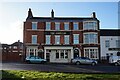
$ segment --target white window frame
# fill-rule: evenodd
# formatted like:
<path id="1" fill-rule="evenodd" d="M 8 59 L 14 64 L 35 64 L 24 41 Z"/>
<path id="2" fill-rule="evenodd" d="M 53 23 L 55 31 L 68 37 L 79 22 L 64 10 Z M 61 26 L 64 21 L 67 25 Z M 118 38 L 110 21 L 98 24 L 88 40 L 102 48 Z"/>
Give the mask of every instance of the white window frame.
<path id="1" fill-rule="evenodd" d="M 30 56 L 31 50 L 33 50 L 33 56 L 38 56 L 38 49 L 34 48 L 28 48 L 27 51 L 28 56 Z M 26 56 L 27 56 L 27 55 L 26 54 Z"/>
<path id="2" fill-rule="evenodd" d="M 117 40 L 116 41 L 116 48 L 120 48 L 120 39 L 119 39 Z"/>
<path id="3" fill-rule="evenodd" d="M 55 35 L 55 44 L 60 44 L 60 35 Z M 58 41 L 56 43 L 56 38 L 59 37 L 59 43 L 57 43 Z"/>
<path id="4" fill-rule="evenodd" d="M 51 22 L 46 22 L 46 29 L 44 30 L 51 30 Z M 47 24 L 49 24 L 49 29 L 47 29 Z"/>
<path id="5" fill-rule="evenodd" d="M 69 29 L 69 22 L 64 22 L 64 30 L 70 30 Z M 68 29 L 66 29 L 65 25 L 67 24 L 68 26 L 67 25 Z"/>
<path id="6" fill-rule="evenodd" d="M 37 35 L 32 35 L 32 44 L 37 44 Z M 33 37 L 36 37 L 36 43 L 33 42 Z"/>
<path id="7" fill-rule="evenodd" d="M 60 30 L 60 22 L 55 22 L 55 30 L 59 30 Z M 59 29 L 57 29 L 58 25 L 57 28 L 56 25 L 59 24 L 59 28 Z"/>
<path id="8" fill-rule="evenodd" d="M 79 30 L 79 23 L 77 22 L 73 22 L 73 30 L 74 30 Z M 75 24 L 77 24 L 77 29 L 75 29 L 74 23 Z"/>
<path id="9" fill-rule="evenodd" d="M 87 21 L 83 21 L 83 30 L 98 30 L 98 28 L 97 21 Z M 85 23 L 88 22 L 88 23 L 91 22 L 96 22 L 96 27 L 95 25 L 94 29 L 85 29 Z"/>
<path id="10" fill-rule="evenodd" d="M 110 40 L 105 40 L 105 48 L 109 48 L 110 46 Z"/>
<path id="11" fill-rule="evenodd" d="M 99 59 L 99 51 L 98 47 L 86 47 L 88 48 L 84 48 L 84 57 L 86 57 L 85 54 L 85 49 L 89 50 L 89 58 L 92 59 Z M 91 58 L 91 54 L 90 49 L 98 50 L 97 51 L 97 58 Z"/>
<path id="12" fill-rule="evenodd" d="M 37 30 L 37 25 L 38 26 L 37 23 L 39 22 L 32 22 L 32 30 L 36 30 Z M 36 26 L 36 28 L 35 29 L 33 28 L 33 24 L 35 24 Z"/>
<path id="13" fill-rule="evenodd" d="M 86 32 L 88 33 L 83 33 L 83 40 L 84 38 L 83 43 L 86 44 L 98 44 L 98 33 L 94 32 Z M 94 41 L 93 43 L 90 42 L 86 43 L 85 40 L 85 34 L 96 34 L 97 36 L 97 42 Z M 89 39 L 89 41 L 90 41 L 90 40 Z"/>
<path id="14" fill-rule="evenodd" d="M 73 34 L 73 44 L 79 44 L 80 43 L 79 39 L 80 40 L 79 34 Z M 78 37 L 78 43 L 74 43 L 77 41 L 74 41 L 74 36 L 77 35 Z"/>
<path id="15" fill-rule="evenodd" d="M 59 56 L 58 58 L 54 57 L 57 59 L 68 59 L 69 57 L 69 50 L 67 49 L 59 49 L 58 51 L 57 49 Z M 63 51 L 63 56 L 61 56 L 61 52 Z M 57 53 L 56 51 L 55 55 L 56 57 L 56 53 Z M 67 56 L 66 54 L 67 51 Z"/>
<path id="16" fill-rule="evenodd" d="M 51 35 L 46 35 L 46 44 L 51 44 Z M 49 43 L 47 43 L 47 39 L 48 41 L 47 37 L 49 37 L 50 41 L 49 39 Z"/>
<path id="17" fill-rule="evenodd" d="M 13 49 L 17 49 L 17 46 L 13 46 Z"/>
<path id="18" fill-rule="evenodd" d="M 64 44 L 70 44 L 70 39 L 69 35 L 64 35 Z M 65 41 L 66 37 L 69 39 L 68 43 L 65 42 L 66 40 Z"/>

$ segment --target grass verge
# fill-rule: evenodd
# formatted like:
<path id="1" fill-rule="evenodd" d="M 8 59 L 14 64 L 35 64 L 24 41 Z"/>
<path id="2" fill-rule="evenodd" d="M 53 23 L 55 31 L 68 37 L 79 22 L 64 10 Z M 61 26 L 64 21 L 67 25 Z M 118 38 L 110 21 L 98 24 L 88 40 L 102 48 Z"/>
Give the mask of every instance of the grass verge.
<path id="1" fill-rule="evenodd" d="M 120 74 L 80 74 L 66 73 L 49 72 L 32 71 L 22 70 L 2 70 L 2 80 L 18 80 L 16 79 L 21 80 L 120 80 Z"/>

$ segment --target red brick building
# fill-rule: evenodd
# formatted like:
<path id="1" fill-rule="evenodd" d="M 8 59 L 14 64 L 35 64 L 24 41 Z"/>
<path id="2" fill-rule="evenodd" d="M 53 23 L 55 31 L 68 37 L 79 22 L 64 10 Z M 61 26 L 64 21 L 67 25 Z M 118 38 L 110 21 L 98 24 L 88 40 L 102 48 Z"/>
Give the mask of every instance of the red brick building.
<path id="1" fill-rule="evenodd" d="M 99 25 L 99 21 L 96 17 L 95 11 L 94 13 L 93 11 L 92 16 L 88 17 L 54 17 L 54 12 L 52 9 L 51 16 L 52 17 L 33 17 L 33 15 L 31 9 L 29 9 L 28 14 L 28 16 L 25 21 L 24 24 L 23 42 L 26 48 L 25 51 L 25 56 L 29 56 L 33 55 L 35 56 L 39 56 L 51 62 L 66 63 L 70 62 L 72 58 L 74 58 L 78 56 L 82 56 L 87 57 L 94 59 L 100 59 L 100 34 Z"/>
<path id="2" fill-rule="evenodd" d="M 5 61 L 10 62 L 19 62 L 23 61 L 23 43 L 19 41 L 17 42 L 12 43 L 14 44 L 2 44 L 2 61 L 5 62 L 3 61 L 7 62 Z"/>

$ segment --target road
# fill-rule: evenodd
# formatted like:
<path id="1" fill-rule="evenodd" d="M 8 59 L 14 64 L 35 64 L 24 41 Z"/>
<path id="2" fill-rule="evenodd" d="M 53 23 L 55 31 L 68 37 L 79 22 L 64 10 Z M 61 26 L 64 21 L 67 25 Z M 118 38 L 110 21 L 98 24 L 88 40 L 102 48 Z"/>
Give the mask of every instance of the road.
<path id="1" fill-rule="evenodd" d="M 59 72 L 64 72 L 68 73 L 66 72 L 75 73 L 120 73 L 120 66 L 106 65 L 100 65 L 100 64 L 95 66 L 87 65 L 80 65 L 66 64 L 52 64 L 48 63 L 44 64 L 33 64 L 19 63 L 2 63 L 1 67 L 0 65 L 1 70 L 32 70 L 39 71 L 43 71 L 52 72 L 50 71 Z"/>

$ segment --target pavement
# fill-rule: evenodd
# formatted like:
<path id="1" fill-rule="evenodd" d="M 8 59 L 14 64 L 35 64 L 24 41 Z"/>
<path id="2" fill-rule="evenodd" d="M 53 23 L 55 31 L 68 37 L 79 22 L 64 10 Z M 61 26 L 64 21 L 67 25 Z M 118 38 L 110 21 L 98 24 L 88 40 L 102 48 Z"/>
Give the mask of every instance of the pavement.
<path id="1" fill-rule="evenodd" d="M 55 63 L 55 64 L 50 63 L 38 64 L 34 64 L 20 63 L 10 62 L 12 63 L 5 62 L 7 63 L 2 63 L 2 65 L 0 65 L 0 70 L 31 70 L 38 71 L 53 72 L 57 72 L 72 73 L 120 73 L 120 66 L 109 65 L 99 64 L 95 66 L 87 65 L 81 65 L 67 64 L 59 64 Z"/>

